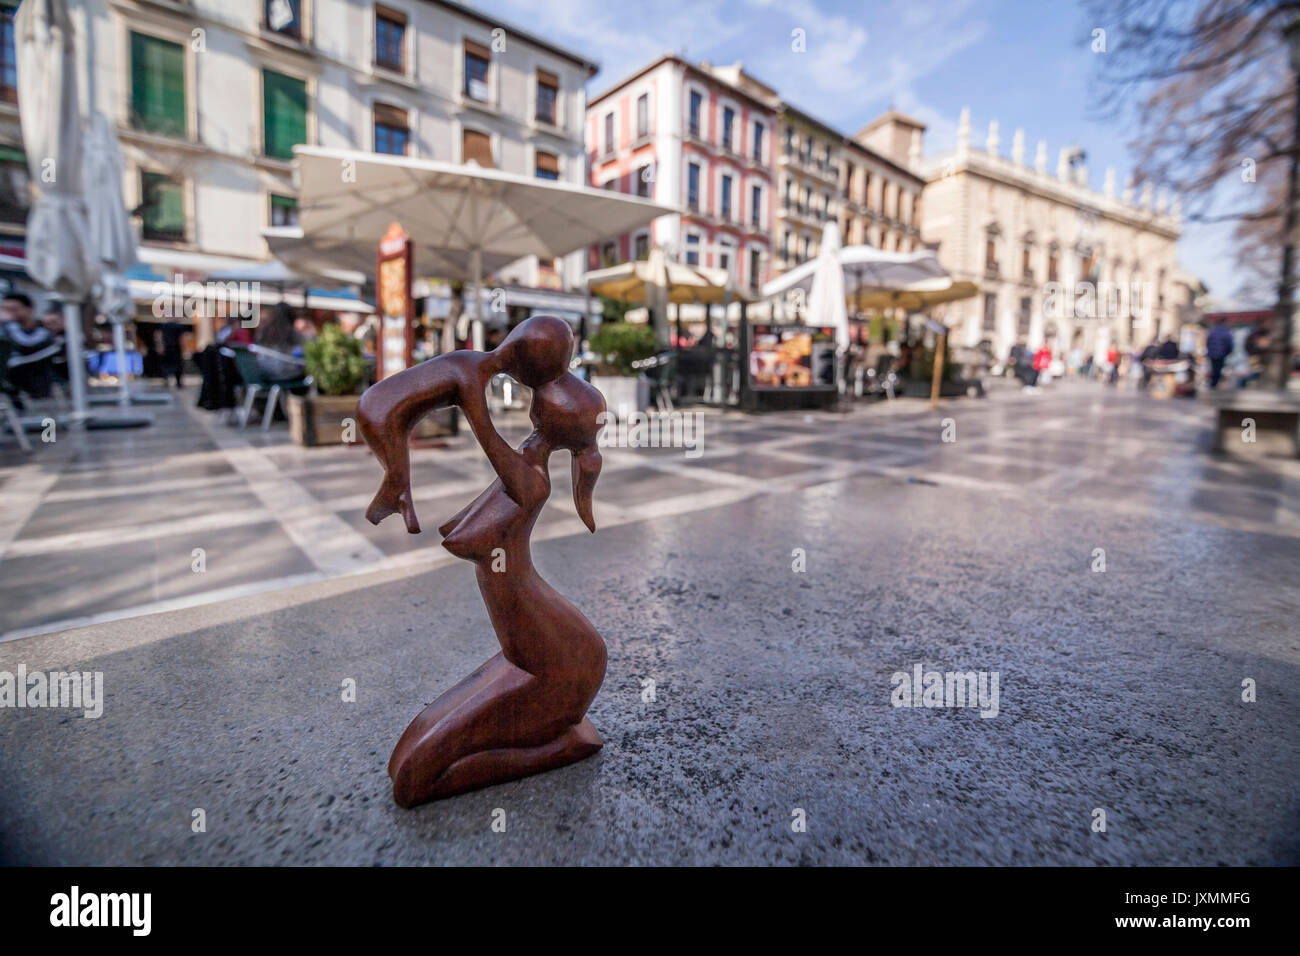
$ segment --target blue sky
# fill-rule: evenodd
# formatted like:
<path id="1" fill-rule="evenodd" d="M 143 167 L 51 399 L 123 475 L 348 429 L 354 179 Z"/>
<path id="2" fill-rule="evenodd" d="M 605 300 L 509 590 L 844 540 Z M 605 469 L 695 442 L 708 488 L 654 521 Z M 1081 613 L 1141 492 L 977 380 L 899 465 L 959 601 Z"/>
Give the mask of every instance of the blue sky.
<path id="1" fill-rule="evenodd" d="M 1089 49 L 1093 25 L 1075 0 L 897 0 L 893 3 L 840 0 L 658 0 L 636 5 L 609 0 L 471 0 L 476 7 L 591 57 L 602 65 L 590 91 L 599 92 L 662 52 L 674 51 L 693 61 L 744 62 L 748 71 L 779 90 L 786 99 L 850 134 L 891 105 L 926 123 L 926 153 L 937 152 L 953 145 L 960 109 L 971 107 L 973 140 L 982 147 L 989 120 L 999 120 L 1002 154 L 1009 154 L 1014 129 L 1024 128 L 1030 162 L 1039 139 L 1047 140 L 1050 169 L 1055 170 L 1058 149 L 1077 143 L 1087 151 L 1091 185 L 1100 189 L 1106 166 L 1115 165 L 1120 187 L 1133 164 L 1128 145 L 1135 131 L 1126 121 L 1100 121 L 1089 108 L 1089 87 L 1104 55 Z M 1206 282 L 1215 297 L 1229 298 L 1235 284 L 1230 226 L 1210 228 L 1186 225 L 1180 248 L 1180 264 Z M 805 30 L 807 52 L 794 53 L 790 37 L 795 29 Z M 1122 39 L 1107 35 L 1108 46 Z"/>

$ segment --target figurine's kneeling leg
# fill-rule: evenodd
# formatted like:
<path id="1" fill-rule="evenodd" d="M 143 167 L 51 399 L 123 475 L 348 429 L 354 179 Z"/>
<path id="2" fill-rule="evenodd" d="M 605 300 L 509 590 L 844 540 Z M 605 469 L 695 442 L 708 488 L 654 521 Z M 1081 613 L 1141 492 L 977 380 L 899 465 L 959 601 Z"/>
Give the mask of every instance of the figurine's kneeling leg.
<path id="1" fill-rule="evenodd" d="M 497 656 L 430 705 L 412 722 L 398 744 L 388 765 L 397 804 L 408 807 L 434 799 L 556 768 L 589 756 L 601 747 L 601 740 L 589 721 L 564 707 L 562 690 Z"/>

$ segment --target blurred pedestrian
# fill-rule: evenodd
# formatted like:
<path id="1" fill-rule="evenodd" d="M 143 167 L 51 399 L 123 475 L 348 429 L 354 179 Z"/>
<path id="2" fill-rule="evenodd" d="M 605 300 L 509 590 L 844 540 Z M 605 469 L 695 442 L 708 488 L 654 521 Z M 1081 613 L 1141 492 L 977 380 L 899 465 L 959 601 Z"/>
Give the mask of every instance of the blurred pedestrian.
<path id="1" fill-rule="evenodd" d="M 182 336 L 185 330 L 182 324 L 173 320 L 168 320 L 161 326 L 161 336 L 163 344 L 161 372 L 165 384 L 169 378 L 174 377 L 178 389 L 183 387 L 182 375 L 183 365 Z"/>
<path id="2" fill-rule="evenodd" d="M 1052 351 L 1045 342 L 1036 352 L 1033 359 L 1033 368 L 1037 375 L 1038 382 L 1042 384 L 1049 384 L 1051 377 Z"/>
<path id="3" fill-rule="evenodd" d="M 1213 326 L 1208 334 L 1206 344 L 1207 354 L 1210 364 L 1210 378 L 1209 385 L 1210 389 L 1216 389 L 1221 379 L 1224 367 L 1227 359 L 1234 349 L 1234 339 L 1232 333 L 1224 320 L 1219 320 Z"/>

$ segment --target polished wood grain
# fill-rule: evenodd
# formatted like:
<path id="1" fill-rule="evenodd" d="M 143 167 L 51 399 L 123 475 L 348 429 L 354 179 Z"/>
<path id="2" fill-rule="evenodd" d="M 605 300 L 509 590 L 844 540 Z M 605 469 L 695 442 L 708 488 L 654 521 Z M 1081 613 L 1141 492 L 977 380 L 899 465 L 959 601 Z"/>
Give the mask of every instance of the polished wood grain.
<path id="1" fill-rule="evenodd" d="M 599 392 L 567 371 L 574 340 L 566 322 L 551 316 L 534 316 L 522 323 L 492 352 L 452 351 L 372 385 L 358 402 L 360 432 L 385 469 L 383 481 L 365 515 L 373 523 L 400 513 L 410 534 L 421 531 L 411 496 L 408 436 L 413 425 L 430 409 L 458 405 L 498 478 L 472 502 L 438 527 L 444 549 L 475 564 L 478 585 L 502 651 L 427 706 L 403 732 L 388 763 L 396 803 L 405 807 L 559 767 L 587 757 L 603 745 L 585 713 L 604 679 L 606 643 L 584 615 L 540 577 L 532 563 L 529 537 L 551 490 L 549 462 L 552 451 L 570 452 L 575 507 L 593 533 L 592 494 L 602 464 L 597 442 L 605 405 Z M 484 394 L 492 377 L 504 371 L 533 390 L 530 417 L 535 429 L 516 450 L 500 436 L 490 419 Z"/>

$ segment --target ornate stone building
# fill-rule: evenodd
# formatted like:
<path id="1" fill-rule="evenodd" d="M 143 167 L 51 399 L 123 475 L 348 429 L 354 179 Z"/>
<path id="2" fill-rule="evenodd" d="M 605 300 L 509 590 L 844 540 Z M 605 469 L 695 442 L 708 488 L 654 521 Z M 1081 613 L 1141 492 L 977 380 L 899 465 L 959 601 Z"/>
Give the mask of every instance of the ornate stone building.
<path id="1" fill-rule="evenodd" d="M 983 150 L 971 145 L 969 110 L 962 110 L 956 149 L 920 160 L 919 131 L 905 118 L 887 116 L 877 121 L 874 144 L 900 166 L 912 162 L 925 181 L 921 235 L 926 244 L 936 248 L 940 261 L 958 278 L 978 284 L 979 296 L 939 308 L 959 345 L 984 347 L 1003 358 L 1018 340 L 1035 347 L 1047 339 L 1060 353 L 1079 347 L 1086 354 L 1103 355 L 1112 342 L 1125 350 L 1178 332 L 1188 318 L 1197 282 L 1178 268 L 1176 246 L 1180 233 L 1180 206 L 1147 184 L 1137 196 L 1131 183 L 1117 192 L 1114 171 L 1108 169 L 1101 192 L 1090 187 L 1082 149 L 1060 149 L 1055 170 L 1049 172 L 1047 144 L 1039 141 L 1032 162 L 1027 162 L 1023 130 L 1015 131 L 1008 156 L 1003 154 L 997 121 L 990 124 Z"/>

